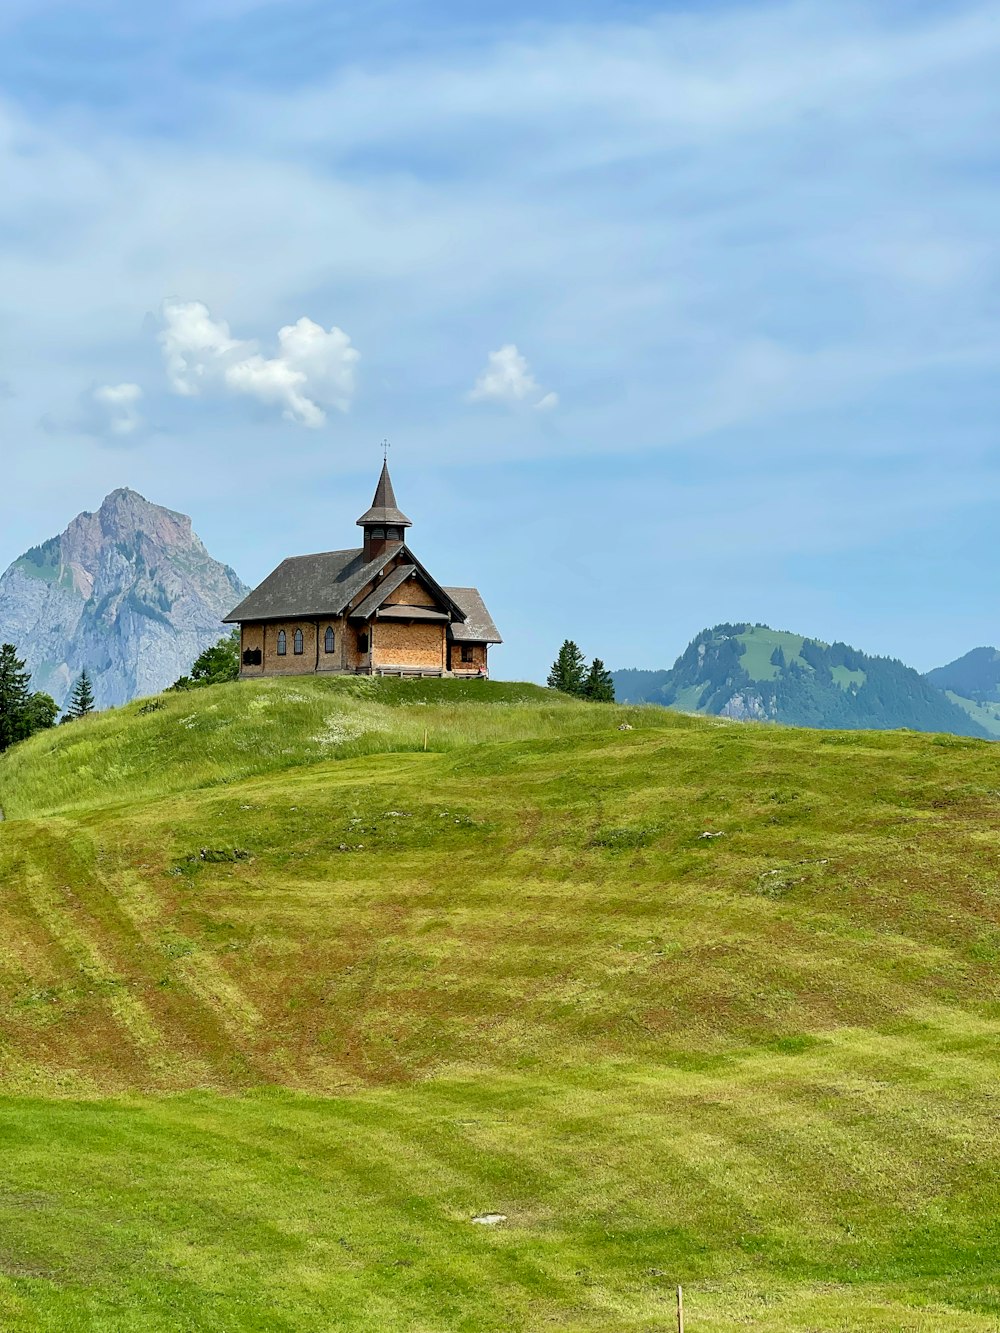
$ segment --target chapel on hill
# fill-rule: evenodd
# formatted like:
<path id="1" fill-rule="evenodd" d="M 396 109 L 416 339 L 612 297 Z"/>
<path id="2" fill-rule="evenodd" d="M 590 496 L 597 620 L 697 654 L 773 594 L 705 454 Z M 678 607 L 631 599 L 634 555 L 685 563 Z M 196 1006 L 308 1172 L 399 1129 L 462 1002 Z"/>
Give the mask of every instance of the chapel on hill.
<path id="1" fill-rule="evenodd" d="M 224 621 L 240 625 L 241 676 L 330 673 L 460 676 L 486 676 L 488 648 L 502 641 L 477 588 L 440 586 L 410 550 L 404 531 L 413 525 L 397 505 L 388 469 L 384 462 L 371 508 L 356 521 L 363 531 L 363 545 L 351 549 L 286 558 Z"/>

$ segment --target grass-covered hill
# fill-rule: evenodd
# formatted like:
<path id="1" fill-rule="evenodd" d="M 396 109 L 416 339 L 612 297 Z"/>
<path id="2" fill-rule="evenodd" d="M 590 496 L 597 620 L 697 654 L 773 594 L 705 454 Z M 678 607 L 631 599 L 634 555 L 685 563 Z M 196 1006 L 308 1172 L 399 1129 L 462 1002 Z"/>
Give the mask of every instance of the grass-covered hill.
<path id="1" fill-rule="evenodd" d="M 0 1131 L 0 1328 L 16 1330 L 421 1330 L 623 1330 L 644 1333 L 671 1327 L 674 1284 L 685 1284 L 689 1330 L 995 1331 L 1000 1320 L 1000 1120 L 997 1115 L 1000 933 L 1000 750 L 955 736 L 752 728 L 655 709 L 587 705 L 521 685 L 326 680 L 237 684 L 136 704 L 36 737 L 0 759 Z"/>
<path id="2" fill-rule="evenodd" d="M 789 725 L 839 729 L 907 729 L 984 737 L 995 733 L 968 710 L 938 688 L 936 682 L 896 660 L 870 656 L 839 642 L 832 645 L 762 625 L 724 624 L 699 633 L 670 670 L 657 672 L 628 670 L 613 673 L 617 697 L 628 702 L 651 702 L 682 710 L 732 718 L 779 722 Z"/>
<path id="3" fill-rule="evenodd" d="M 981 647 L 971 651 L 948 665 L 928 672 L 926 678 L 935 687 L 945 692 L 950 700 L 969 714 L 977 724 L 992 736 L 1000 738 L 1000 650 L 992 647 Z"/>

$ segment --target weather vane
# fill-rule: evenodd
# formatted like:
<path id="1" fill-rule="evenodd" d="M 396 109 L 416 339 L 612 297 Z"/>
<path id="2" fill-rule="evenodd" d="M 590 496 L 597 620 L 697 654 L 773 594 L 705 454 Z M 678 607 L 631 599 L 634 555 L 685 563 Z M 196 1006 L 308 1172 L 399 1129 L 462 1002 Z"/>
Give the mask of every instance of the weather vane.
<path id="1" fill-rule="evenodd" d="M 388 451 L 391 447 L 391 442 L 387 439 L 383 439 L 381 446 L 383 454 L 383 458 L 384 462 L 387 462 Z"/>

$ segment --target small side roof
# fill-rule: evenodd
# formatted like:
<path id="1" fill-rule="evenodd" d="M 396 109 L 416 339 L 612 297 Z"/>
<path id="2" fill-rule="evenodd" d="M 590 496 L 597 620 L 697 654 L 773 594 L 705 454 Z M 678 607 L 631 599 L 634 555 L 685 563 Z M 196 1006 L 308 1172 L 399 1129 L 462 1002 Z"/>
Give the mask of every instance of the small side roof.
<path id="1" fill-rule="evenodd" d="M 472 643 L 501 644 L 502 639 L 477 588 L 448 587 L 443 589 L 465 614 L 465 621 L 452 624 L 449 629 L 449 635 L 453 641 L 461 643 Z"/>

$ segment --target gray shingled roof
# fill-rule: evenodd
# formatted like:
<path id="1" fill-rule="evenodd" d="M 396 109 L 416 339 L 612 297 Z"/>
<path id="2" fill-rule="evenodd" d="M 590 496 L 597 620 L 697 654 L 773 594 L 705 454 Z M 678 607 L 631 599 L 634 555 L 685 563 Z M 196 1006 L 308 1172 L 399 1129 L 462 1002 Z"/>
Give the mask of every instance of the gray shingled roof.
<path id="1" fill-rule="evenodd" d="M 357 521 L 357 525 L 362 526 L 378 524 L 388 524 L 400 527 L 412 526 L 411 521 L 398 508 L 386 461 L 384 462 L 371 508 Z"/>
<path id="2" fill-rule="evenodd" d="M 408 559 L 406 578 L 418 571 L 430 587 L 440 592 L 458 617 L 467 614 L 465 603 L 454 595 L 455 591 L 466 595 L 480 625 L 495 636 L 491 639 L 476 631 L 472 641 L 501 642 L 477 591 L 473 589 L 449 590 L 438 585 L 406 545 L 391 548 L 373 561 L 364 563 L 362 548 L 287 558 L 224 619 L 225 623 L 339 616 L 370 581 L 393 559 L 401 555 Z M 377 608 L 393 588 L 404 581 L 403 576 L 393 583 L 398 571 L 394 571 L 358 608 L 357 614 L 372 601 Z M 466 627 L 453 625 L 452 630 Z"/>
<path id="3" fill-rule="evenodd" d="M 285 560 L 225 618 L 224 623 L 320 616 L 339 616 L 349 603 L 389 560 L 395 552 L 386 553 L 366 564 L 362 547 L 347 550 L 292 557 Z"/>
<path id="4" fill-rule="evenodd" d="M 477 642 L 491 644 L 502 644 L 502 639 L 487 609 L 480 593 L 476 588 L 450 587 L 443 589 L 461 609 L 465 613 L 466 619 L 464 623 L 453 623 L 448 632 L 454 642 Z"/>

